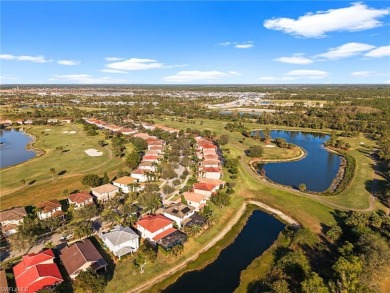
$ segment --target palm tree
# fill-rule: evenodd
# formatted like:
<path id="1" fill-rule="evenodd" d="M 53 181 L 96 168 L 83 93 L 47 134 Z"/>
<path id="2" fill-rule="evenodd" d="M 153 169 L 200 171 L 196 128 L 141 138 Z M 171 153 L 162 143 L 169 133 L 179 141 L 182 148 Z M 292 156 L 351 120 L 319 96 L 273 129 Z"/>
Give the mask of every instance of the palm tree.
<path id="1" fill-rule="evenodd" d="M 20 182 L 23 186 L 26 182 L 25 179 L 21 179 Z"/>
<path id="2" fill-rule="evenodd" d="M 55 246 L 52 241 L 47 241 L 49 242 L 45 243 L 44 247 L 45 245 L 45 248 L 49 248 L 47 249 L 51 248 L 50 249 L 55 247 Z"/>

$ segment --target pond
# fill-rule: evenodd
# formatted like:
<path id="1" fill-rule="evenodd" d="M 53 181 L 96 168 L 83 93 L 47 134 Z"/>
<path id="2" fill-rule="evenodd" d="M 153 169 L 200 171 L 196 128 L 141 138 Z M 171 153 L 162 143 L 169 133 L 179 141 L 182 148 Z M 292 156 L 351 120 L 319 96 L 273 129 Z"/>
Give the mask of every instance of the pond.
<path id="1" fill-rule="evenodd" d="M 309 191 L 321 192 L 326 190 L 331 184 L 333 180 L 336 176 L 340 166 L 341 160 L 340 156 L 332 152 L 327 151 L 323 145 L 329 138 L 329 136 L 321 133 L 312 133 L 296 131 L 271 131 L 271 138 L 284 138 L 287 142 L 292 143 L 301 147 L 307 152 L 307 156 L 298 161 L 260 164 L 258 166 L 259 173 L 264 167 L 266 177 L 277 183 L 297 188 L 300 184 L 304 183 Z"/>
<path id="2" fill-rule="evenodd" d="M 26 147 L 32 140 L 32 138 L 23 132 L 12 129 L 13 130 L 0 130 L 0 168 L 3 168 L 19 164 L 28 160 L 35 157 L 36 153 L 31 150 L 27 150 Z"/>
<path id="3" fill-rule="evenodd" d="M 202 270 L 189 272 L 183 275 L 173 284 L 167 288 L 162 292 L 169 293 L 180 293 L 184 292 L 189 293 L 207 292 L 214 293 L 233 292 L 239 285 L 241 271 L 245 269 L 254 259 L 262 254 L 276 239 L 278 235 L 283 229 L 285 225 L 272 216 L 262 211 L 257 210 L 252 213 L 247 222 L 232 244 L 222 250 L 217 259 Z"/>

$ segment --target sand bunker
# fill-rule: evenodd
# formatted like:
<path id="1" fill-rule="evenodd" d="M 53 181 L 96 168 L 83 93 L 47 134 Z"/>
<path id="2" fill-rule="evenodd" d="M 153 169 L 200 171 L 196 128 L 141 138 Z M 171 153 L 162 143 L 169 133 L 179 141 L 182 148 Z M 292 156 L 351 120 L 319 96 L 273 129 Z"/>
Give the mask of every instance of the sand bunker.
<path id="1" fill-rule="evenodd" d="M 275 145 L 267 145 L 264 147 L 271 148 L 275 148 Z"/>
<path id="2" fill-rule="evenodd" d="M 103 152 L 98 151 L 95 149 L 88 149 L 84 151 L 86 152 L 85 153 L 90 156 L 94 157 L 98 156 L 102 156 L 103 154 Z"/>
<path id="3" fill-rule="evenodd" d="M 46 132 L 51 131 L 51 129 L 45 129 Z"/>
<path id="4" fill-rule="evenodd" d="M 69 131 L 69 134 L 75 134 L 77 132 L 75 131 Z"/>
<path id="5" fill-rule="evenodd" d="M 68 133 L 70 131 L 63 131 L 63 133 Z"/>

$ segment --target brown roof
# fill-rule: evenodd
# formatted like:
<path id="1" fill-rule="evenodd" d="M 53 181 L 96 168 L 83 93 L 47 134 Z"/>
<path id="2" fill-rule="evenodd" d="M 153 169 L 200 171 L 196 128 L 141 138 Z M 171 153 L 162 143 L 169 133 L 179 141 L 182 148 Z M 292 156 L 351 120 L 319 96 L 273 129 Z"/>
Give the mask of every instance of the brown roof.
<path id="1" fill-rule="evenodd" d="M 61 206 L 60 202 L 57 200 L 52 200 L 48 201 L 42 202 L 36 204 L 35 206 L 38 208 L 40 208 L 43 213 L 46 213 L 51 211 Z"/>
<path id="2" fill-rule="evenodd" d="M 24 207 L 16 207 L 11 209 L 3 211 L 0 212 L 0 222 L 23 219 L 23 217 L 27 215 L 27 214 Z"/>
<path id="3" fill-rule="evenodd" d="M 133 183 L 137 180 L 136 179 L 132 177 L 128 176 L 124 176 L 120 178 L 119 178 L 112 182 L 116 183 L 126 185 Z"/>
<path id="4" fill-rule="evenodd" d="M 185 217 L 188 213 L 193 212 L 195 208 L 181 203 L 181 202 L 174 204 L 165 209 L 164 212 L 165 213 L 181 218 Z"/>
<path id="5" fill-rule="evenodd" d="M 132 171 L 132 174 L 145 174 L 145 172 L 141 169 L 136 169 Z"/>
<path id="6" fill-rule="evenodd" d="M 198 202 L 199 203 L 206 198 L 204 195 L 196 193 L 190 192 L 184 192 L 183 194 L 184 198 L 188 201 L 194 202 Z"/>
<path id="7" fill-rule="evenodd" d="M 73 274 L 75 272 L 81 268 L 85 263 L 90 262 L 101 262 L 102 260 L 105 262 L 100 254 L 96 248 L 89 239 L 85 239 L 85 240 L 81 242 L 77 242 L 70 246 L 62 249 L 60 257 L 63 264 L 65 268 L 69 275 Z"/>
<path id="8" fill-rule="evenodd" d="M 226 182 L 218 179 L 201 178 L 200 177 L 199 182 L 202 183 L 209 184 L 217 186 L 222 185 L 226 184 L 224 183 Z"/>
<path id="9" fill-rule="evenodd" d="M 154 146 L 150 146 L 150 150 L 162 150 L 163 148 L 163 146 L 159 145 L 152 145 Z"/>
<path id="10" fill-rule="evenodd" d="M 221 163 L 217 160 L 204 160 L 202 163 L 201 161 L 202 165 L 218 165 Z"/>
<path id="11" fill-rule="evenodd" d="M 114 192 L 112 191 L 118 190 L 118 187 L 115 186 L 109 183 L 96 187 L 90 189 L 95 192 L 100 194 L 105 193 Z"/>
<path id="12" fill-rule="evenodd" d="M 87 192 L 79 192 L 81 193 L 77 193 L 69 195 L 69 200 L 76 203 L 82 203 L 91 199 L 92 198 L 94 198 Z"/>
<path id="13" fill-rule="evenodd" d="M 3 288 L 1 289 L 6 290 L 8 288 L 8 284 L 6 276 L 6 274 L 5 270 L 0 270 L 0 288 Z"/>

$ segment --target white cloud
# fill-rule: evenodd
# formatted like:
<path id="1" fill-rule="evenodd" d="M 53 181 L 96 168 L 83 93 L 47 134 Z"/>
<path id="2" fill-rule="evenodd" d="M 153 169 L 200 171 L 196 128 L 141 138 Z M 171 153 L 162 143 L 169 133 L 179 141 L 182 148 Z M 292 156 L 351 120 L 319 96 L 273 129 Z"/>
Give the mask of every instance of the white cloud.
<path id="1" fill-rule="evenodd" d="M 41 55 L 37 56 L 31 56 L 23 55 L 17 56 L 9 54 L 1 54 L 0 57 L 0 59 L 5 60 L 24 61 L 28 61 L 36 63 L 45 63 L 53 61 L 45 59 L 45 57 Z"/>
<path id="2" fill-rule="evenodd" d="M 308 13 L 296 19 L 286 18 L 280 18 L 268 19 L 264 21 L 264 27 L 268 29 L 277 30 L 291 35 L 309 38 L 316 38 L 325 37 L 326 33 L 340 31 L 360 31 L 374 28 L 383 25 L 378 19 L 384 16 L 389 15 L 390 9 L 378 9 L 370 8 L 363 3 L 357 2 L 348 7 L 336 9 L 332 9 L 325 11 L 318 11 L 315 13 Z"/>
<path id="3" fill-rule="evenodd" d="M 334 60 L 346 58 L 358 55 L 362 53 L 373 49 L 375 46 L 367 44 L 361 43 L 347 43 L 335 48 L 331 48 L 328 52 L 317 55 L 315 56 L 325 58 L 330 60 Z"/>
<path id="4" fill-rule="evenodd" d="M 72 74 L 70 75 L 55 75 L 48 80 L 51 81 L 57 81 L 69 83 L 90 84 L 97 84 L 116 83 L 127 83 L 128 81 L 124 79 L 114 79 L 110 77 L 92 77 L 91 75 L 87 74 Z"/>
<path id="5" fill-rule="evenodd" d="M 129 73 L 126 71 L 121 70 L 107 69 L 103 69 L 99 71 L 102 71 L 100 72 L 113 73 L 119 73 L 123 74 L 124 73 Z"/>
<path id="6" fill-rule="evenodd" d="M 109 69 L 111 69 L 123 71 L 131 71 L 142 70 L 155 69 L 164 68 L 165 66 L 164 64 L 156 61 L 157 60 L 151 59 L 131 58 L 126 60 L 110 63 L 105 66 Z"/>
<path id="7" fill-rule="evenodd" d="M 78 65 L 82 62 L 75 60 L 57 60 L 57 63 L 61 65 L 69 66 L 73 66 Z"/>
<path id="8" fill-rule="evenodd" d="M 105 60 L 109 62 L 120 61 L 125 59 L 126 58 L 111 57 L 106 57 Z"/>
<path id="9" fill-rule="evenodd" d="M 249 41 L 245 42 L 241 42 L 243 43 L 235 42 L 222 42 L 217 45 L 221 46 L 233 46 L 234 48 L 241 49 L 246 49 L 254 47 L 254 42 L 252 41 Z"/>
<path id="10" fill-rule="evenodd" d="M 327 77 L 329 74 L 329 73 L 324 71 L 318 70 L 294 70 L 287 72 L 285 75 L 287 76 L 299 78 L 312 79 L 319 79 Z"/>
<path id="11" fill-rule="evenodd" d="M 228 72 L 214 71 L 181 71 L 171 76 L 167 76 L 163 78 L 165 81 L 174 82 L 184 82 L 201 81 L 201 80 L 205 81 L 209 81 L 216 80 L 222 77 L 232 76 L 236 76 L 240 75 L 240 73 L 232 71 Z"/>
<path id="12" fill-rule="evenodd" d="M 233 47 L 240 49 L 246 49 L 254 47 L 254 46 L 253 42 L 246 42 L 248 43 L 237 44 Z"/>
<path id="13" fill-rule="evenodd" d="M 390 45 L 388 46 L 382 46 L 372 50 L 368 52 L 363 56 L 367 57 L 378 58 L 383 57 L 390 56 Z"/>
<path id="14" fill-rule="evenodd" d="M 355 77 L 366 77 L 373 76 L 377 75 L 377 73 L 373 71 L 354 71 L 356 72 L 352 72 L 351 75 Z"/>
<path id="15" fill-rule="evenodd" d="M 313 60 L 310 59 L 303 56 L 299 54 L 296 54 L 290 57 L 281 57 L 274 59 L 274 61 L 291 64 L 295 64 L 302 65 L 309 64 L 313 63 Z"/>
<path id="16" fill-rule="evenodd" d="M 228 46 L 232 44 L 232 42 L 222 42 L 217 45 L 224 46 Z"/>

